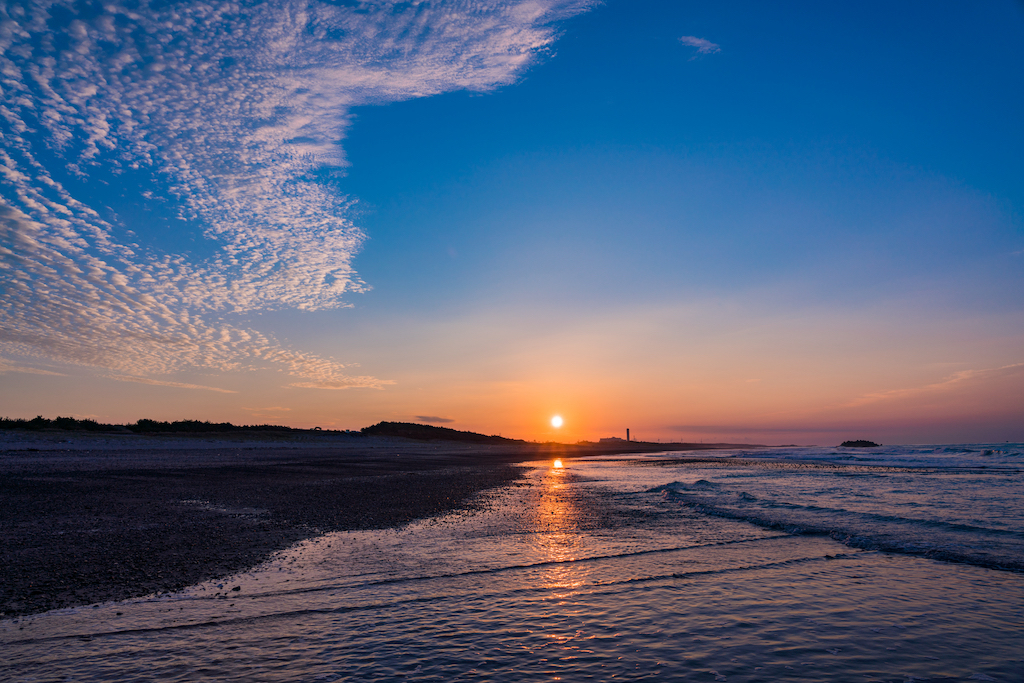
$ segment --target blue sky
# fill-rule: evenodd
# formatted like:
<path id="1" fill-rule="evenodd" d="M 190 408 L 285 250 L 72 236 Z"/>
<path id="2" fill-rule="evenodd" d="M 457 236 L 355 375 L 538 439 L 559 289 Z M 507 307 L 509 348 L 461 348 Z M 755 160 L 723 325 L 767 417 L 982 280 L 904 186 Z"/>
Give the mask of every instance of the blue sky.
<path id="1" fill-rule="evenodd" d="M 1020 245 L 1014 207 L 1021 206 L 1020 153 L 1024 136 L 1018 115 L 1022 111 L 1020 10 L 1012 5 L 990 5 L 985 16 L 932 4 L 908 5 L 895 17 L 885 4 L 840 13 L 810 2 L 781 13 L 758 4 L 717 5 L 714 15 L 692 3 L 610 3 L 568 23 L 554 53 L 515 85 L 483 97 L 461 93 L 360 110 L 346 147 L 354 169 L 345 184 L 372 212 L 363 220 L 382 247 L 370 244 L 359 258 L 364 270 L 396 266 L 381 279 L 396 283 L 418 265 L 452 277 L 465 271 L 440 258 L 449 250 L 476 250 L 514 271 L 556 259 L 586 282 L 583 306 L 595 286 L 607 297 L 671 296 L 693 286 L 728 290 L 798 274 L 827 257 L 830 269 L 896 279 L 929 277 L 928 269 L 961 265 L 965 258 L 997 259 Z M 706 55 L 680 44 L 676 35 L 686 27 L 712 35 L 724 48 Z M 948 213 L 959 208 L 990 223 L 982 234 L 968 234 Z M 605 278 L 604 267 L 626 268 L 634 282 Z M 856 297 L 861 288 L 844 285 L 831 295 Z M 409 252 L 412 264 L 393 258 Z M 559 284 L 577 290 L 576 278 Z M 453 283 L 455 293 L 472 288 Z M 438 259 L 418 258 L 432 250 Z"/>
<path id="2" fill-rule="evenodd" d="M 3 216 L 6 280 L 0 342 L 4 413 L 14 416 L 60 413 L 114 420 L 191 418 L 356 428 L 383 419 L 422 420 L 531 438 L 595 438 L 630 426 L 650 437 L 822 441 L 857 430 L 890 441 L 1020 440 L 1024 413 L 1024 10 L 1019 3 L 809 3 L 548 2 L 258 3 L 222 9 L 198 3 L 97 11 L 28 4 L 9 10 L 5 47 Z M 568 417 L 557 433 L 544 426 L 555 411 Z"/>

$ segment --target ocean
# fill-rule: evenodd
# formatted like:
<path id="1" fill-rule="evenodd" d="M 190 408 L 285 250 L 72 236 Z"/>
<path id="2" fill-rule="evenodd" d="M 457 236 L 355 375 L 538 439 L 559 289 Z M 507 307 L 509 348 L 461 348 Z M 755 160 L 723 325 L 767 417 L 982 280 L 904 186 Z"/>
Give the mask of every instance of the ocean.
<path id="1" fill-rule="evenodd" d="M 1 673 L 4 680 L 485 681 L 1024 681 L 1024 444 L 975 444 L 867 448 L 784 448 L 675 453 L 532 462 L 522 482 L 480 495 L 473 508 L 391 530 L 331 533 L 300 543 L 250 571 L 176 593 L 0 621 Z"/>

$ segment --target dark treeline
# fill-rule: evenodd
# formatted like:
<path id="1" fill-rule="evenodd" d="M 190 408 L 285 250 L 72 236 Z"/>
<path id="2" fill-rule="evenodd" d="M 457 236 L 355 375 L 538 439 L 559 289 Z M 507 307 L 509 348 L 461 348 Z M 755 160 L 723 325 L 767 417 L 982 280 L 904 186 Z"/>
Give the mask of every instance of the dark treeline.
<path id="1" fill-rule="evenodd" d="M 236 425 L 227 422 L 221 423 L 212 423 L 207 421 L 189 420 L 184 420 L 172 422 L 157 421 L 148 419 L 140 419 L 134 424 L 126 425 L 129 430 L 139 433 L 184 432 L 194 433 L 244 431 L 264 431 L 303 432 L 312 430 L 301 429 L 284 426 L 263 424 L 259 425 Z"/>
<path id="2" fill-rule="evenodd" d="M 195 420 L 183 420 L 171 422 L 141 419 L 134 423 L 121 425 L 100 423 L 91 419 L 78 419 L 70 417 L 58 417 L 51 419 L 39 416 L 29 420 L 18 418 L 0 418 L 0 429 L 55 430 L 147 434 L 186 434 L 254 432 L 337 434 L 396 437 L 425 441 L 448 441 L 472 443 L 525 443 L 520 440 L 421 424 L 385 421 L 357 431 L 309 429 L 303 429 L 277 425 L 237 425 L 227 422 L 217 423 Z"/>
<path id="3" fill-rule="evenodd" d="M 0 429 L 28 429 L 32 430 L 51 429 L 94 431 L 124 431 L 125 427 L 121 426 L 102 424 L 90 419 L 79 419 L 68 417 L 58 417 L 52 420 L 38 416 L 30 420 L 5 418 L 0 418 Z"/>
<path id="4" fill-rule="evenodd" d="M 237 425 L 227 422 L 217 423 L 195 420 L 183 420 L 171 422 L 146 419 L 141 419 L 134 423 L 121 425 L 100 423 L 91 419 L 78 419 L 70 417 L 58 417 L 51 419 L 39 416 L 29 420 L 24 419 L 0 418 L 0 429 L 55 430 L 147 434 L 188 434 L 257 432 L 337 434 L 398 437 L 422 441 L 434 441 L 438 440 L 473 443 L 523 443 L 519 440 L 421 424 L 385 421 L 357 431 L 343 431 L 295 428 L 277 425 Z"/>
<path id="5" fill-rule="evenodd" d="M 58 416 L 54 420 L 38 416 L 30 420 L 19 418 L 0 418 L 0 429 L 23 429 L 34 430 L 55 429 L 97 432 L 142 433 L 218 433 L 242 431 L 302 432 L 319 430 L 308 430 L 276 425 L 235 425 L 231 423 L 212 423 L 207 421 L 185 420 L 171 422 L 141 419 L 134 423 L 122 425 L 100 423 L 94 420 Z"/>
<path id="6" fill-rule="evenodd" d="M 385 436 L 406 438 L 423 441 L 433 441 L 437 440 L 474 443 L 525 443 L 521 440 L 513 439 L 497 436 L 489 436 L 467 431 L 460 431 L 449 428 L 413 423 L 392 422 L 384 421 L 369 427 L 362 428 L 361 433 L 368 436 Z"/>

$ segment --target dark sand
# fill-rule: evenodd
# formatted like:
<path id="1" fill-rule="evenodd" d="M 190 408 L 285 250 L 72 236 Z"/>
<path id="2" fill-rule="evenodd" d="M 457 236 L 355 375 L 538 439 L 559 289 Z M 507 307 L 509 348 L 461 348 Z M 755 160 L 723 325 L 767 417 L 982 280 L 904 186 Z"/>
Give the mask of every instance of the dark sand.
<path id="1" fill-rule="evenodd" d="M 75 434 L 74 444 L 43 443 L 0 451 L 0 615 L 7 617 L 175 590 L 250 567 L 295 542 L 327 531 L 390 527 L 463 506 L 476 492 L 513 481 L 521 471 L 509 463 L 525 459 L 521 454 L 495 449 L 398 444 L 381 441 L 315 447 L 293 442 L 253 444 L 144 438 L 91 450 L 97 440 Z"/>

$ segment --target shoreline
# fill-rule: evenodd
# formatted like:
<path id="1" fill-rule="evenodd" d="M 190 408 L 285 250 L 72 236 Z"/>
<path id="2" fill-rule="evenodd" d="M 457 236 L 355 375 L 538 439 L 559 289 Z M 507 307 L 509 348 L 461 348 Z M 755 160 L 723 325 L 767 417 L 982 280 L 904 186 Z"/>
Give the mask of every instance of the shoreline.
<path id="1" fill-rule="evenodd" d="M 847 476 L 848 464 L 827 475 L 819 463 L 756 461 L 725 457 L 726 471 L 707 456 L 723 454 L 686 454 L 671 464 L 663 459 L 614 457 L 529 462 L 522 480 L 484 494 L 473 511 L 428 518 L 396 529 L 343 532 L 302 541 L 253 569 L 169 594 L 0 621 L 11 676 L 56 679 L 114 671 L 127 678 L 244 678 L 360 680 L 487 678 L 514 681 L 526 678 L 710 678 L 788 680 L 797 675 L 819 679 L 983 678 L 1009 681 L 1020 668 L 1013 609 L 1024 588 L 1020 575 L 918 556 L 843 546 L 848 540 L 902 538 L 906 549 L 947 546 L 949 535 L 937 536 L 919 517 L 956 524 L 961 503 L 982 504 L 969 491 L 956 501 L 945 495 L 949 482 L 929 470 L 911 469 L 896 476 Z M 971 479 L 1015 506 L 1005 483 L 1020 484 L 1015 472 L 1002 472 L 994 481 L 984 469 Z M 765 511 L 787 528 L 765 528 L 750 517 Z M 815 527 L 851 534 L 842 540 L 815 532 Z M 751 513 L 736 517 L 716 515 L 727 508 Z M 898 510 L 907 499 L 916 503 L 908 517 Z M 388 482 L 390 475 L 357 480 Z"/>
<path id="2" fill-rule="evenodd" d="M 465 506 L 476 493 L 517 480 L 522 471 L 511 463 L 525 460 L 523 454 L 472 449 L 375 442 L 357 447 L 307 448 L 280 444 L 222 443 L 203 448 L 148 442 L 134 449 L 112 448 L 93 450 L 83 438 L 75 449 L 0 450 L 0 618 L 9 618 L 177 590 L 252 567 L 293 543 L 331 531 L 394 527 Z"/>
<path id="3" fill-rule="evenodd" d="M 418 441 L 389 437 L 268 437 L 261 435 L 146 436 L 68 432 L 6 432 L 0 435 L 0 599 L 0 619 L 172 591 L 253 567 L 293 543 L 332 531 L 395 527 L 466 506 L 478 492 L 515 482 L 523 472 L 515 463 L 551 458 L 667 450 L 660 444 L 633 443 L 627 448 L 589 445 L 527 444 L 497 445 Z"/>

